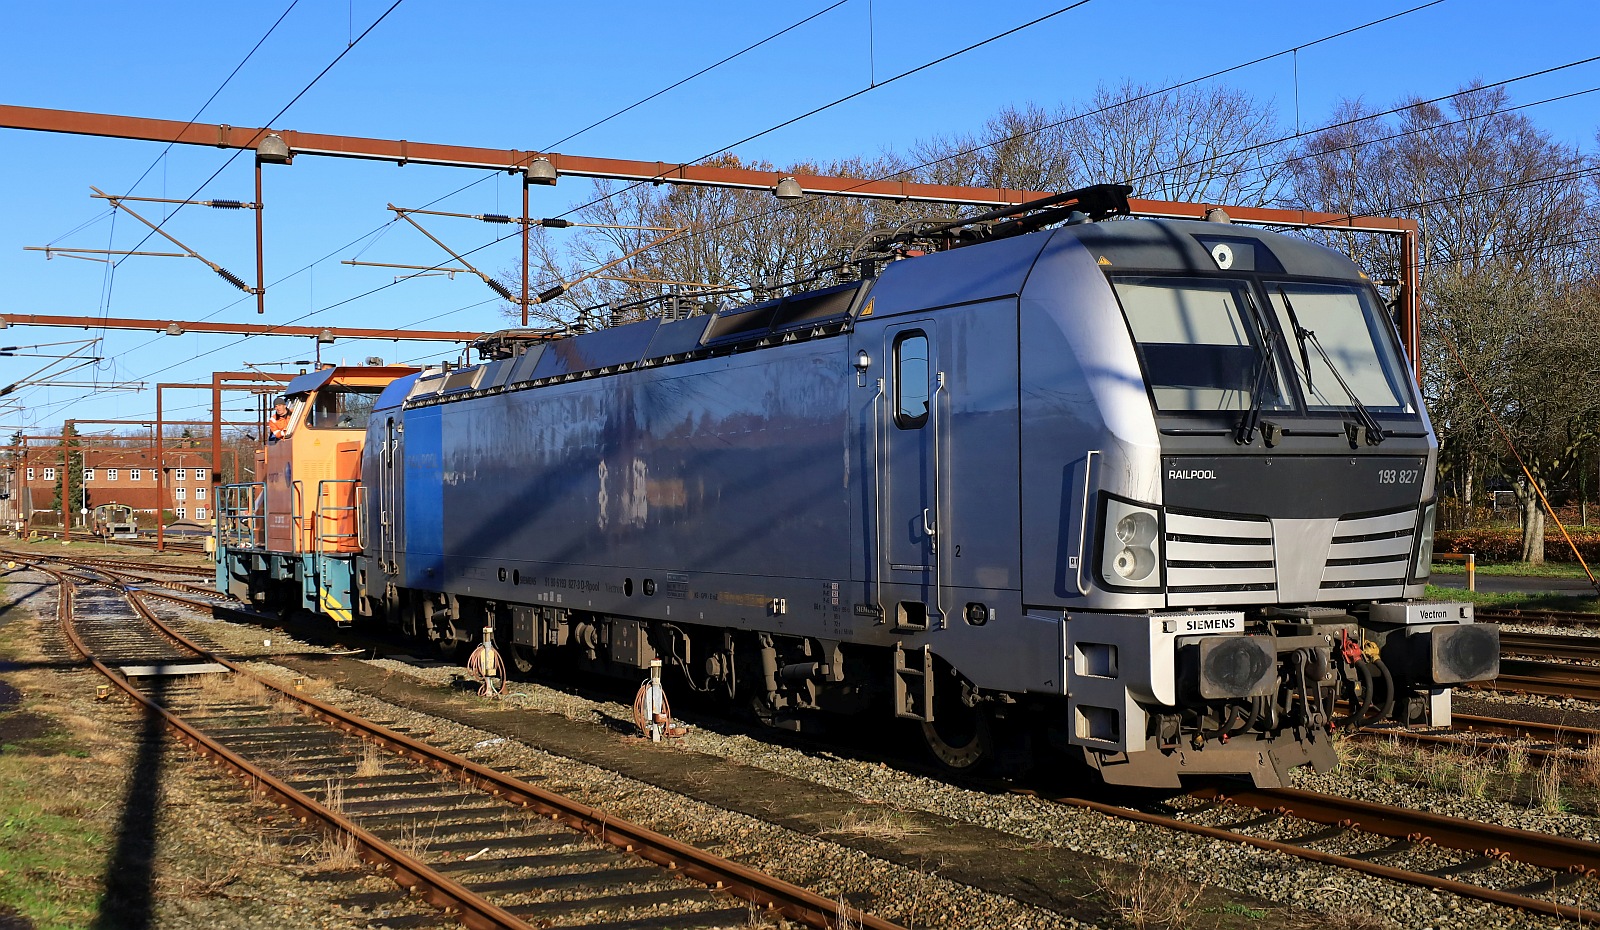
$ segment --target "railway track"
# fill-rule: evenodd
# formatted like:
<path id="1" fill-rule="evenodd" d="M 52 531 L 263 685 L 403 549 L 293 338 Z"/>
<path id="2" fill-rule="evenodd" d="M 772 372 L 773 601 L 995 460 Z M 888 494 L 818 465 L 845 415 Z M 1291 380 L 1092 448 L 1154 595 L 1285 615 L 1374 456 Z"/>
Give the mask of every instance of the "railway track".
<path id="1" fill-rule="evenodd" d="M 1475 612 L 1475 616 L 1479 621 L 1502 623 L 1513 623 L 1533 625 L 1557 625 L 1587 627 L 1600 627 L 1600 614 L 1590 613 L 1532 610 L 1478 608 Z"/>
<path id="2" fill-rule="evenodd" d="M 1600 924 L 1600 912 L 1559 896 L 1570 890 L 1586 891 L 1585 900 L 1594 896 L 1594 888 L 1572 887 L 1593 879 L 1600 867 L 1600 845 L 1308 792 L 1231 789 L 1198 793 L 1174 804 L 1137 810 L 1082 798 L 1056 797 L 1052 800 L 1170 829 L 1279 852 L 1338 867 L 1566 919 Z M 1600 737 L 1597 731 L 1472 715 L 1457 715 L 1456 724 L 1471 733 L 1555 742 L 1552 750 L 1527 749 L 1530 758 L 1556 757 Z M 191 606 L 203 605 L 190 597 L 146 591 Z M 452 849 L 482 848 L 475 840 L 447 841 Z M 1459 736 L 1418 734 L 1439 741 L 1461 742 Z M 382 783 L 369 786 L 381 793 Z"/>
<path id="3" fill-rule="evenodd" d="M 1521 752 L 1530 760 L 1541 763 L 1554 760 L 1569 760 L 1600 743 L 1600 729 L 1550 724 L 1519 719 L 1455 713 L 1452 717 L 1451 729 L 1443 732 L 1408 729 L 1390 726 L 1363 728 L 1359 735 L 1379 739 L 1389 739 L 1450 749 L 1509 753 L 1514 749 Z M 1547 746 L 1528 746 L 1527 742 L 1543 743 Z"/>
<path id="4" fill-rule="evenodd" d="M 1198 790 L 1181 799 L 1135 808 L 1075 797 L 1038 795 L 1059 803 L 1094 810 L 1114 817 L 1270 851 L 1383 878 L 1591 925 L 1600 922 L 1600 911 L 1553 898 L 1568 890 L 1595 893 L 1594 880 L 1600 869 L 1600 844 L 1294 789 L 1231 788 Z"/>
<path id="5" fill-rule="evenodd" d="M 746 927 L 757 913 L 816 927 L 850 926 L 896 930 L 895 925 L 637 826 L 294 692 L 283 690 L 202 649 L 162 622 L 142 601 L 141 593 L 116 582 L 80 577 L 81 570 L 42 569 L 57 578 L 59 620 L 70 643 L 108 679 L 175 731 L 180 740 L 246 780 L 254 792 L 321 826 L 341 845 L 470 928 L 518 928 L 620 921 L 631 927 Z"/>

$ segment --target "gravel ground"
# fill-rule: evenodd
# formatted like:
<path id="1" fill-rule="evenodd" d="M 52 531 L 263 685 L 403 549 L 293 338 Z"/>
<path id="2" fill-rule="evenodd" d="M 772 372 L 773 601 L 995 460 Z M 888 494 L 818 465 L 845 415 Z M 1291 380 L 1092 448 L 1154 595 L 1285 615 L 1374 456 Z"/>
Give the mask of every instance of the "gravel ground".
<path id="1" fill-rule="evenodd" d="M 907 927 L 1079 928 L 1089 926 L 1067 916 L 1041 910 L 938 877 L 937 870 L 913 871 L 843 846 L 785 830 L 744 815 L 723 810 L 595 766 L 552 755 L 491 733 L 390 704 L 369 696 L 336 688 L 315 690 L 316 698 L 406 731 L 433 744 L 568 797 L 791 882 L 830 898 L 840 898 Z M 247 666 L 257 674 L 283 682 L 291 681 L 299 672 L 256 661 Z M 432 669 L 448 684 L 449 669 Z"/>
<path id="2" fill-rule="evenodd" d="M 1566 926 L 1560 921 L 1355 874 L 1273 853 L 1178 834 L 1024 796 L 984 794 L 843 755 L 802 751 L 740 734 L 692 727 L 680 747 L 846 791 L 887 808 L 920 811 L 1000 830 L 1034 843 L 1056 846 L 1141 867 L 1147 863 L 1221 887 L 1328 914 L 1325 925 L 1453 928 Z M 1421 787 L 1385 783 L 1343 774 L 1305 774 L 1295 779 L 1298 787 L 1600 842 L 1600 827 L 1593 818 L 1538 810 Z M 563 776 L 596 799 L 614 795 L 624 804 L 641 795 L 663 806 L 669 802 L 640 782 L 559 759 L 510 742 L 495 744 L 481 760 L 503 768 L 500 755 L 529 772 L 574 772 Z M 525 683 L 514 683 L 507 699 L 534 710 L 620 727 L 632 718 L 628 706 Z M 745 850 L 813 843 L 795 833 L 772 838 L 773 827 L 736 815 L 694 807 L 697 803 L 676 795 L 670 806 L 690 814 L 681 830 L 721 818 L 738 825 L 732 834 L 712 839 L 743 855 Z M 319 651 L 274 632 L 271 645 L 262 645 L 263 634 L 239 624 L 196 623 L 237 652 L 262 655 Z M 463 672 L 455 666 L 378 659 L 372 666 L 446 687 Z M 364 696 L 334 691 L 323 695 L 400 720 L 409 712 L 383 707 Z M 857 852 L 794 851 L 800 871 L 823 855 L 840 855 L 841 868 L 855 868 Z M 1593 880 L 1578 883 L 1564 898 L 1596 907 L 1596 890 Z M 923 899 L 925 910 L 960 916 L 959 896 L 942 906 L 938 894 Z M 657 828 L 681 815 L 653 814 L 648 802 L 638 820 Z M 1478 694 L 1473 703 L 1528 704 L 1527 699 Z M 457 744 L 468 748 L 495 735 L 466 729 Z M 1419 865 L 1438 866 L 1437 853 L 1423 849 L 1413 857 Z M 1263 836 L 1295 826 L 1291 820 L 1256 831 Z M 894 881 L 938 881 L 934 876 L 901 874 Z M 1559 710 L 1568 702 L 1535 699 Z M 896 867 L 873 860 L 860 868 Z M 945 920 L 934 921 L 945 926 L 979 925 Z M 1216 815 L 1223 821 L 1244 819 L 1244 815 Z M 971 896 L 965 887 L 947 891 Z"/>
<path id="3" fill-rule="evenodd" d="M 141 718 L 126 700 L 94 701 L 95 684 L 103 679 L 92 670 L 43 667 L 6 670 L 6 679 L 24 694 L 29 709 L 45 714 L 72 735 L 72 747 L 62 755 L 38 755 L 34 764 L 40 779 L 68 779 L 72 785 L 72 809 L 63 813 L 105 837 L 102 849 L 91 851 L 86 870 L 49 875 L 49 882 L 88 891 L 111 888 L 96 922 L 93 912 L 56 919 L 55 926 L 125 926 L 135 912 L 148 914 L 148 926 L 178 930 L 253 930 L 264 927 L 292 927 L 322 930 L 376 926 L 394 918 L 420 919 L 418 926 L 446 926 L 433 909 L 410 902 L 390 882 L 368 872 L 329 869 L 331 853 L 321 838 L 275 808 L 254 802 L 241 783 L 163 734 L 153 746 L 145 737 Z M 54 628 L 55 595 L 52 587 L 32 588 L 10 577 L 10 594 L 22 602 L 7 609 L 6 635 L 31 660 L 65 658 L 65 644 Z M 0 927 L 32 928 L 32 924 L 0 907 Z M 23 612 L 52 619 L 48 624 L 15 617 Z M 376 903 L 353 905 L 345 902 L 358 895 Z M 140 758 L 157 760 L 153 766 L 138 766 Z M 49 797 L 48 788 L 39 788 L 36 797 Z"/>

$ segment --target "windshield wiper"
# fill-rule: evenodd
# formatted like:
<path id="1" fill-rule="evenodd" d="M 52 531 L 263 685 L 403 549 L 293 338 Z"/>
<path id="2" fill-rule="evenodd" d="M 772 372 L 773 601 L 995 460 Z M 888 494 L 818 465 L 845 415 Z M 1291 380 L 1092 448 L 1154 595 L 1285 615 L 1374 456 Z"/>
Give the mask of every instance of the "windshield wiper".
<path id="1" fill-rule="evenodd" d="M 1368 409 L 1351 389 L 1314 333 L 1301 325 L 1285 288 L 1280 285 L 1279 292 L 1298 341 L 1305 369 L 1306 386 L 1308 394 L 1312 391 L 1309 360 L 1306 353 L 1306 342 L 1311 344 L 1348 397 L 1357 421 L 1354 425 L 1364 429 L 1367 444 L 1377 446 L 1386 438 L 1385 431 Z M 1348 431 L 1352 448 L 1357 444 L 1354 428 Z"/>
<path id="2" fill-rule="evenodd" d="M 1259 360 L 1255 374 L 1250 406 L 1242 417 L 1235 431 L 1235 443 L 1241 445 L 1250 445 L 1253 441 L 1255 432 L 1259 425 L 1263 402 L 1263 393 L 1272 362 L 1272 353 L 1276 340 L 1269 332 L 1249 290 L 1245 290 L 1245 297 L 1256 323 L 1262 346 L 1262 356 Z M 1264 440 L 1269 446 L 1273 444 L 1270 435 L 1265 435 Z"/>

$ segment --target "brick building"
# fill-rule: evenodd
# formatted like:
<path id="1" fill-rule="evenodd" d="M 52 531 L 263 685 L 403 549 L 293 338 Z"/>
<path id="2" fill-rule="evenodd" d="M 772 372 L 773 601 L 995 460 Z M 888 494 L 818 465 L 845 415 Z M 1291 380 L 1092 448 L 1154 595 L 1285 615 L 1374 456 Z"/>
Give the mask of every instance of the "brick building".
<path id="1" fill-rule="evenodd" d="M 70 478 L 74 490 L 81 487 L 86 495 L 84 506 L 91 509 L 100 504 L 119 503 L 142 513 L 154 514 L 157 508 L 158 484 L 152 449 L 98 449 L 83 447 L 72 451 L 83 458 L 82 471 Z M 204 522 L 213 516 L 213 477 L 209 451 L 169 448 L 165 453 L 165 500 L 162 507 L 177 518 Z M 32 512 L 51 511 L 62 466 L 60 447 L 29 448 L 25 459 L 17 463 L 16 485 L 28 489 Z"/>

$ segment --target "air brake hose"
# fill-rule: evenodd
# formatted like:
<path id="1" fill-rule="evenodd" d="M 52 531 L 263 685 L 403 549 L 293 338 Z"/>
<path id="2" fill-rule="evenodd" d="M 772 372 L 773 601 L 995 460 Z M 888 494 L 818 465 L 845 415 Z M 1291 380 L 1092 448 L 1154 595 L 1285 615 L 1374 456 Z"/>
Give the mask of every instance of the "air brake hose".
<path id="1" fill-rule="evenodd" d="M 1295 654 L 1296 660 L 1296 670 L 1301 708 L 1302 722 L 1309 730 L 1314 724 L 1314 718 L 1309 697 L 1307 681 L 1307 675 L 1308 655 L 1304 649 L 1297 649 Z"/>
<path id="2" fill-rule="evenodd" d="M 1390 718 L 1393 713 L 1396 699 L 1396 691 L 1393 678 L 1382 659 L 1377 659 L 1372 662 L 1383 679 L 1385 694 L 1384 702 L 1380 713 L 1374 722 Z"/>
<path id="3" fill-rule="evenodd" d="M 1373 707 L 1372 694 L 1374 684 L 1369 664 L 1364 659 L 1351 663 L 1359 678 L 1360 703 L 1344 721 L 1344 726 L 1349 729 L 1367 725 L 1369 713 Z"/>

